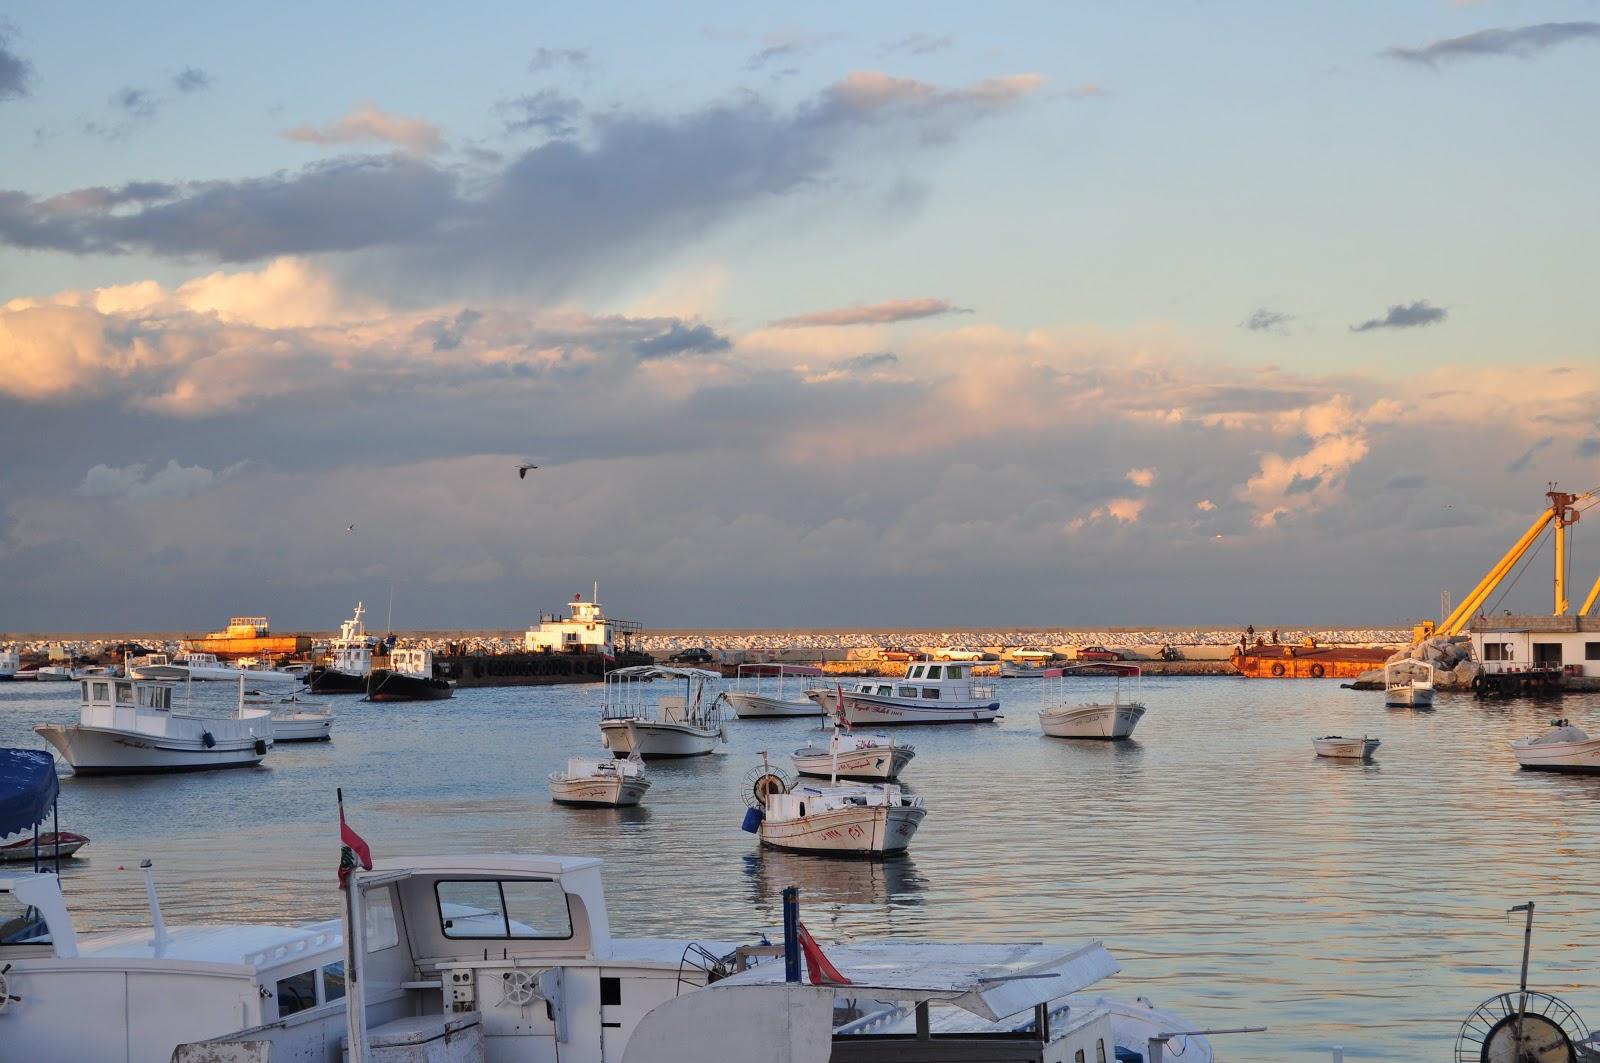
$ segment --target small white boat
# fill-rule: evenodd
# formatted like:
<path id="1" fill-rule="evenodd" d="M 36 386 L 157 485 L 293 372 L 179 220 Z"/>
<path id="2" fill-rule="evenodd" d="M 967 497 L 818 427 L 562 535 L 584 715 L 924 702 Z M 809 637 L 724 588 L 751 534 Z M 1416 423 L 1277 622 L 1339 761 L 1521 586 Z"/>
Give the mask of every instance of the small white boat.
<path id="1" fill-rule="evenodd" d="M 90 841 L 89 837 L 66 831 L 40 833 L 38 837 L 37 853 L 41 862 L 58 858 L 69 858 Z M 29 835 L 18 840 L 6 841 L 0 840 L 0 863 L 15 863 L 32 862 L 35 857 L 35 836 Z"/>
<path id="2" fill-rule="evenodd" d="M 650 785 L 641 757 L 634 753 L 626 759 L 599 760 L 579 758 L 569 758 L 565 771 L 552 773 L 548 776 L 552 801 L 562 805 L 596 807 L 621 807 L 638 805 Z"/>
<path id="3" fill-rule="evenodd" d="M 1367 737 L 1353 738 L 1332 735 L 1313 739 L 1313 745 L 1317 756 L 1338 759 L 1369 759 L 1380 744 L 1380 739 Z"/>
<path id="4" fill-rule="evenodd" d="M 20 655 L 18 650 L 13 646 L 0 647 L 0 681 L 11 680 L 20 669 Z"/>
<path id="5" fill-rule="evenodd" d="M 171 657 L 165 654 L 155 654 L 134 658 L 128 665 L 128 673 L 133 678 L 147 680 L 188 681 L 234 681 L 244 675 L 253 683 L 299 683 L 301 678 L 289 672 L 262 668 L 241 668 L 220 662 L 216 654 L 188 652 Z"/>
<path id="6" fill-rule="evenodd" d="M 1433 706 L 1435 667 L 1431 662 L 1413 658 L 1385 664 L 1385 704 L 1389 707 L 1427 708 Z"/>
<path id="7" fill-rule="evenodd" d="M 803 775 L 864 780 L 893 781 L 916 754 L 914 747 L 904 743 L 897 743 L 887 735 L 840 734 L 837 730 L 828 745 L 818 745 L 809 740 L 806 746 L 795 750 L 791 758 L 796 770 Z"/>
<path id="8" fill-rule="evenodd" d="M 972 681 L 972 662 L 951 663 L 913 663 L 908 667 L 907 676 L 900 680 L 873 678 L 854 681 L 850 687 L 841 689 L 837 683 L 816 683 L 805 692 L 825 712 L 833 712 L 842 699 L 843 718 L 853 725 L 881 726 L 914 724 L 991 722 L 999 715 L 999 703 L 993 687 Z"/>
<path id="9" fill-rule="evenodd" d="M 719 741 L 725 741 L 721 704 L 725 696 L 717 690 L 722 680 L 720 674 L 700 669 L 653 666 L 618 668 L 606 674 L 601 726 L 601 743 L 617 758 L 625 758 L 637 750 L 644 758 L 697 756 L 711 753 Z M 652 685 L 656 680 L 683 681 L 683 695 L 661 695 L 651 702 L 657 690 Z"/>
<path id="10" fill-rule="evenodd" d="M 764 763 L 746 780 L 750 803 L 744 827 L 757 835 L 762 845 L 783 850 L 841 856 L 879 857 L 905 851 L 927 811 L 922 798 L 906 795 L 898 784 L 820 784 L 792 783 Z"/>
<path id="11" fill-rule="evenodd" d="M 1048 666 L 1055 654 L 1045 650 L 1021 649 L 1012 652 L 1009 659 L 1001 663 L 999 674 L 1001 678 L 1035 678 L 1044 677 Z"/>
<path id="12" fill-rule="evenodd" d="M 36 669 L 34 677 L 38 682 L 71 682 L 77 678 L 70 668 L 59 666 L 44 666 Z"/>
<path id="13" fill-rule="evenodd" d="M 242 696 L 235 717 L 202 716 L 172 711 L 172 684 L 124 679 L 99 678 L 81 680 L 80 722 L 75 725 L 38 724 L 33 730 L 56 748 L 78 775 L 193 771 L 258 765 L 273 745 L 274 735 L 269 709 L 245 707 Z"/>
<path id="14" fill-rule="evenodd" d="M 325 703 L 302 701 L 296 694 L 275 699 L 246 699 L 245 705 L 267 708 L 271 715 L 275 744 L 301 742 L 330 741 L 333 712 Z"/>
<path id="15" fill-rule="evenodd" d="M 1049 696 L 1057 702 L 1038 713 L 1043 734 L 1053 737 L 1078 739 L 1119 740 L 1129 738 L 1147 710 L 1141 701 L 1121 699 L 1123 672 L 1117 675 L 1112 701 L 1105 703 L 1070 704 L 1058 700 L 1065 695 L 1061 669 L 1048 669 L 1055 681 Z M 1141 673 L 1135 667 L 1131 674 L 1135 680 Z"/>
<path id="16" fill-rule="evenodd" d="M 1542 735 L 1525 737 L 1509 743 L 1521 769 L 1579 773 L 1600 773 L 1600 738 L 1590 738 L 1585 731 L 1564 718 L 1552 721 L 1551 730 Z"/>
<path id="17" fill-rule="evenodd" d="M 739 718 L 772 718 L 819 715 L 819 705 L 807 697 L 799 685 L 802 679 L 823 676 L 822 669 L 813 666 L 766 663 L 740 665 L 736 679 L 736 689 L 727 693 L 726 698 Z M 777 689 L 758 690 L 758 680 L 777 678 Z"/>

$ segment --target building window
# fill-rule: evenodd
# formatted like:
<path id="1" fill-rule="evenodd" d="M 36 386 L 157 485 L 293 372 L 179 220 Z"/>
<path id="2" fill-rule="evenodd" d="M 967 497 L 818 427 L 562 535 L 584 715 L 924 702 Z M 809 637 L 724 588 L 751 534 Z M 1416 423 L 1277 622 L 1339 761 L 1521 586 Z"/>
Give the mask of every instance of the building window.
<path id="1" fill-rule="evenodd" d="M 1585 647 L 1585 660 L 1600 660 L 1600 642 L 1586 642 Z"/>
<path id="2" fill-rule="evenodd" d="M 1512 647 L 1510 643 L 1490 642 L 1484 642 L 1484 661 L 1508 661 L 1513 660 Z"/>
<path id="3" fill-rule="evenodd" d="M 1533 662 L 1535 666 L 1546 667 L 1560 667 L 1563 662 L 1563 646 L 1559 643 L 1533 643 Z"/>

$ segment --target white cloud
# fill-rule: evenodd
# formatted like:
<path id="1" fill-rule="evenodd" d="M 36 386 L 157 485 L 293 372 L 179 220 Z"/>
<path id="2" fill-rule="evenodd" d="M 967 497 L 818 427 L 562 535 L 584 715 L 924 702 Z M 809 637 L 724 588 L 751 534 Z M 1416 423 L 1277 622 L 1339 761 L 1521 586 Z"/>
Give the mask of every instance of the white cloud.
<path id="1" fill-rule="evenodd" d="M 323 146 L 340 145 L 372 141 L 387 142 L 416 155 L 424 155 L 436 152 L 444 145 L 439 126 L 424 120 L 385 112 L 371 102 L 362 102 L 340 119 L 318 127 L 305 124 L 281 131 L 279 135 L 286 140 Z"/>
<path id="2" fill-rule="evenodd" d="M 243 462 L 214 471 L 202 466 L 183 466 L 174 459 L 152 474 L 147 475 L 147 465 L 143 463 L 121 466 L 96 465 L 90 468 L 75 493 L 83 497 L 120 499 L 135 503 L 157 501 L 177 501 L 199 494 L 231 478 L 244 469 Z"/>
<path id="3" fill-rule="evenodd" d="M 1130 469 L 1127 474 L 1127 480 L 1136 486 L 1148 489 L 1155 483 L 1156 475 L 1154 468 L 1144 467 Z"/>

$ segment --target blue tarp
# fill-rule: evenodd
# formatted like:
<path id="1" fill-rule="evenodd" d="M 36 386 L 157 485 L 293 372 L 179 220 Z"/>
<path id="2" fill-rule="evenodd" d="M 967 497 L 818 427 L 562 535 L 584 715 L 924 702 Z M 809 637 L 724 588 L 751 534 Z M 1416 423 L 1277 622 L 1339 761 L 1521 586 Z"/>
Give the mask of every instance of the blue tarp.
<path id="1" fill-rule="evenodd" d="M 58 784 L 53 755 L 45 751 L 0 747 L 0 836 L 31 830 L 48 817 L 58 792 Z"/>

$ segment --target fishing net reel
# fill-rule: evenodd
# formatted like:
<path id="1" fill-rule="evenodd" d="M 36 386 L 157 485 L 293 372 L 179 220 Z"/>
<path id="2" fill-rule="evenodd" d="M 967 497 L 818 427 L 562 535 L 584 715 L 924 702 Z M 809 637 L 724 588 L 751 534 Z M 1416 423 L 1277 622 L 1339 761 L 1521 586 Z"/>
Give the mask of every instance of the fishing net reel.
<path id="1" fill-rule="evenodd" d="M 793 780 L 780 769 L 767 764 L 762 764 L 751 769 L 746 773 L 743 784 L 748 808 L 764 809 L 767 801 L 772 795 L 787 793 L 793 785 Z"/>
<path id="2" fill-rule="evenodd" d="M 1503 993 L 1480 1004 L 1461 1026 L 1453 1058 L 1456 1063 L 1586 1063 L 1600 1058 L 1593 1045 L 1589 1043 L 1587 1029 L 1574 1009 L 1564 1001 L 1548 993 L 1528 991 Z"/>

